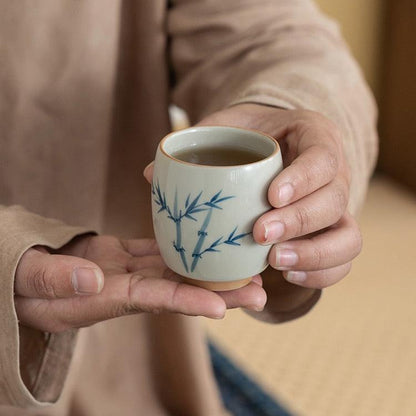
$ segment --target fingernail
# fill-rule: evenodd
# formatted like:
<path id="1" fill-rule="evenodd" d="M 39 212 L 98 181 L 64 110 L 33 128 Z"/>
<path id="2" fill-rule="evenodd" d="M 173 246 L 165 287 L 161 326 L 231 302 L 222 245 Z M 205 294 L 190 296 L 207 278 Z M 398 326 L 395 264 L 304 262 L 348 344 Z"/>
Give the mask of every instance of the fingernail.
<path id="1" fill-rule="evenodd" d="M 98 269 L 83 267 L 73 269 L 72 284 L 74 288 L 76 293 L 82 295 L 87 295 L 96 294 L 100 292 L 103 286 L 103 277 L 101 272 Z"/>
<path id="2" fill-rule="evenodd" d="M 284 270 L 288 267 L 290 267 L 296 265 L 299 259 L 298 255 L 295 251 L 288 249 L 280 248 L 276 248 L 276 266 L 275 266 L 277 269 Z"/>
<path id="3" fill-rule="evenodd" d="M 273 222 L 267 223 L 264 224 L 264 240 L 266 243 L 270 242 L 274 242 L 278 240 L 284 233 L 285 229 L 284 225 L 282 222 L 274 221 Z"/>
<path id="4" fill-rule="evenodd" d="M 279 188 L 279 202 L 282 204 L 289 203 L 292 198 L 294 194 L 294 190 L 293 186 L 289 183 L 284 183 L 286 184 L 282 184 Z"/>
<path id="5" fill-rule="evenodd" d="M 286 280 L 292 283 L 301 283 L 305 281 L 307 277 L 307 275 L 305 272 L 301 271 L 289 271 L 286 275 Z"/>

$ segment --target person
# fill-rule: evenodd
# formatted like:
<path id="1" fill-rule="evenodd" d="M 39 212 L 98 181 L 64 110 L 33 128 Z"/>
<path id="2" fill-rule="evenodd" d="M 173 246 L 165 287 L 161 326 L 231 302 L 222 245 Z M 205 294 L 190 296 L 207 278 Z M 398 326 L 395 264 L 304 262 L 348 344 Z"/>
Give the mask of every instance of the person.
<path id="1" fill-rule="evenodd" d="M 372 97 L 335 24 L 321 14 L 311 0 L 229 0 L 117 1 L 111 0 L 21 2 L 0 1 L 1 66 L 0 205 L 0 415 L 50 415 L 225 415 L 213 376 L 200 321 L 192 315 L 222 319 L 227 308 L 241 307 L 258 319 L 276 323 L 293 319 L 307 313 L 320 298 L 321 290 L 345 277 L 361 247 L 361 237 L 355 218 L 363 202 L 377 152 L 376 111 Z M 269 268 L 246 288 L 218 294 L 184 284 L 163 265 L 152 237 L 149 186 L 139 173 L 152 160 L 157 143 L 169 130 L 168 106 L 172 102 L 186 110 L 192 124 L 223 124 L 259 129 L 279 139 L 286 167 L 271 183 L 268 196 L 272 209 L 257 220 L 252 234 L 258 243 L 271 245 Z M 152 173 L 151 165 L 144 172 L 149 181 Z"/>

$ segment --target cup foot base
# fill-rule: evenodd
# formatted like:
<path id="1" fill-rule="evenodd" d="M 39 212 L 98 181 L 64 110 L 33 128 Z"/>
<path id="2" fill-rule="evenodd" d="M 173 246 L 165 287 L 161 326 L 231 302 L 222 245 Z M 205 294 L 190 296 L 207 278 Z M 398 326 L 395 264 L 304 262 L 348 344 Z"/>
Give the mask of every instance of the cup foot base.
<path id="1" fill-rule="evenodd" d="M 183 281 L 189 284 L 213 291 L 228 291 L 241 288 L 247 285 L 252 281 L 252 277 L 247 278 L 239 280 L 231 281 L 205 281 L 193 279 L 185 277 L 182 277 Z"/>

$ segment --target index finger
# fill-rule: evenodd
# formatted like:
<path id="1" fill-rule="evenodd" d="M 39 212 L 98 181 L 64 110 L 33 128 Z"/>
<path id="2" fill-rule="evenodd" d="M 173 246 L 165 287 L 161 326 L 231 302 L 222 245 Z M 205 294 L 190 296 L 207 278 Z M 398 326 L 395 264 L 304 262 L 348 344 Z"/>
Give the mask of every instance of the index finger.
<path id="1" fill-rule="evenodd" d="M 287 147 L 287 153 L 292 160 L 290 164 L 274 179 L 269 187 L 268 196 L 270 204 L 276 208 L 280 208 L 300 199 L 322 187 L 332 181 L 335 177 L 339 168 L 339 141 L 337 128 L 333 127 L 333 130 L 308 123 L 302 124 L 300 121 L 298 126 L 288 133 L 285 139 Z"/>

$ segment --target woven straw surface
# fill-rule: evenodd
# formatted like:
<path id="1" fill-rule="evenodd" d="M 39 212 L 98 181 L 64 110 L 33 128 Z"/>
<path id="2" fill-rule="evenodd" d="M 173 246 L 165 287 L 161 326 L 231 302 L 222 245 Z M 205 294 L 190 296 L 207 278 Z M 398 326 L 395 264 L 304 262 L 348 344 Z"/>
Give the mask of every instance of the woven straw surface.
<path id="1" fill-rule="evenodd" d="M 414 392 L 416 384 L 416 197 L 384 177 L 376 177 L 372 182 L 367 202 L 360 221 L 364 238 L 364 248 L 348 278 L 326 290 L 317 306 L 304 318 L 281 325 L 271 325 L 257 322 L 240 311 L 230 311 L 223 321 L 205 321 L 209 335 L 235 362 L 295 415 L 310 416 L 416 416 L 416 396 Z"/>

